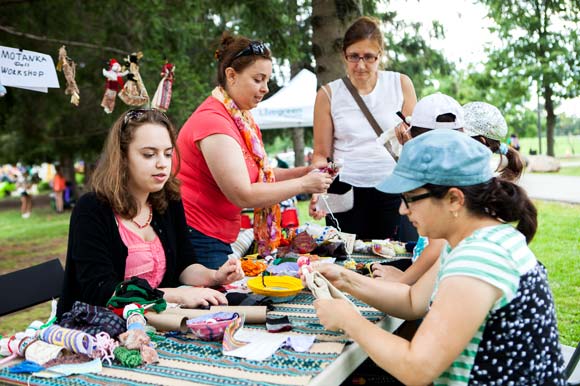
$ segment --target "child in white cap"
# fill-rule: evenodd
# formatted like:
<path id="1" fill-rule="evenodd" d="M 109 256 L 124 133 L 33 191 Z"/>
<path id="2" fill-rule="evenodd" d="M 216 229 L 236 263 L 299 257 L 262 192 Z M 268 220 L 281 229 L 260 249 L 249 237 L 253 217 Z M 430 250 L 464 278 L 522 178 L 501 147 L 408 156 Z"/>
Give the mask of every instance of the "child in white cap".
<path id="1" fill-rule="evenodd" d="M 453 98 L 441 93 L 434 93 L 421 99 L 414 108 L 412 117 L 408 117 L 408 123 L 412 125 L 407 131 L 407 140 L 427 132 L 440 129 L 462 131 L 465 124 L 464 117 L 464 111 L 460 104 Z M 415 283 L 437 260 L 442 249 L 445 244 L 445 240 L 433 240 L 419 234 L 416 245 L 413 251 L 412 265 L 404 271 L 393 266 L 376 263 L 371 266 L 373 277 L 384 280 L 395 281 L 410 285 Z"/>
<path id="2" fill-rule="evenodd" d="M 390 315 L 409 320 L 424 318 L 411 342 L 385 331 L 362 316 L 345 300 L 315 300 L 314 305 L 320 322 L 327 330 L 341 330 L 359 344 L 377 364 L 405 384 L 468 385 L 516 384 L 539 385 L 565 385 L 554 304 L 545 270 L 528 247 L 537 230 L 537 211 L 525 191 L 513 182 L 494 176 L 489 166 L 491 151 L 468 136 L 454 131 L 433 130 L 407 142 L 392 174 L 376 188 L 393 194 L 400 193 L 403 200 L 399 213 L 407 216 L 421 234 L 434 239 L 445 239 L 448 243 L 441 256 L 440 263 L 435 265 L 412 286 L 371 279 L 333 264 L 319 264 L 314 267 L 339 289 Z"/>

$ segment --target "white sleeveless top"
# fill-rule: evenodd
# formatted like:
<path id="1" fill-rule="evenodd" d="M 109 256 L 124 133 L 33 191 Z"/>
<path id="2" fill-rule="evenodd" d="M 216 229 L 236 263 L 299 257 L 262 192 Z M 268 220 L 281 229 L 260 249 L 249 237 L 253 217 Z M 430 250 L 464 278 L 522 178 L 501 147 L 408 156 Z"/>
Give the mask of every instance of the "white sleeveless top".
<path id="1" fill-rule="evenodd" d="M 341 159 L 345 162 L 340 174 L 340 181 L 359 187 L 374 187 L 392 173 L 395 166 L 395 161 L 383 145 L 377 142 L 377 135 L 358 106 L 342 80 L 338 79 L 329 83 L 331 91 L 331 113 L 334 129 L 334 146 L 333 157 L 335 161 Z M 402 110 L 403 100 L 400 73 L 388 71 L 379 71 L 377 83 L 370 94 L 361 96 L 363 100 L 384 132 L 397 126 L 401 121 L 396 112 Z"/>

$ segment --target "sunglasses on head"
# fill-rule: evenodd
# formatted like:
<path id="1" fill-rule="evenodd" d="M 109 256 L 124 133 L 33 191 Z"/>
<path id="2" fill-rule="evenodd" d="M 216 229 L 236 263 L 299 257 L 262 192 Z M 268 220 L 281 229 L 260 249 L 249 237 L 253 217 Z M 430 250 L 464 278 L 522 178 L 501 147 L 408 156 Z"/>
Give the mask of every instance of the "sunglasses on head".
<path id="1" fill-rule="evenodd" d="M 123 122 L 125 127 L 130 121 L 138 121 L 148 112 L 154 111 L 160 114 L 166 119 L 168 119 L 164 112 L 161 111 L 156 109 L 150 109 L 152 108 L 148 109 L 134 109 L 130 110 L 125 114 Z"/>
<path id="2" fill-rule="evenodd" d="M 267 48 L 264 43 L 263 43 L 259 41 L 252 41 L 248 44 L 250 45 L 239 52 L 233 57 L 232 61 L 238 58 L 243 56 L 256 55 L 262 56 L 266 54 L 267 52 Z"/>

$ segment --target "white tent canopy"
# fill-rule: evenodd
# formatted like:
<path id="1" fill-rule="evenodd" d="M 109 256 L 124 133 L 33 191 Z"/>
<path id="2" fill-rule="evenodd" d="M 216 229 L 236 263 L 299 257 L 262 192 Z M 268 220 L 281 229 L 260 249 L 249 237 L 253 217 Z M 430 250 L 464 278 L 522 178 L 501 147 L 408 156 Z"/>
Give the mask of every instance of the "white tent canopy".
<path id="1" fill-rule="evenodd" d="M 285 86 L 272 96 L 258 104 L 256 108 L 252 110 L 252 114 L 260 129 L 270 129 L 304 127 L 311 127 L 313 124 L 313 111 L 316 94 L 317 79 L 315 74 L 308 70 L 303 69 Z"/>

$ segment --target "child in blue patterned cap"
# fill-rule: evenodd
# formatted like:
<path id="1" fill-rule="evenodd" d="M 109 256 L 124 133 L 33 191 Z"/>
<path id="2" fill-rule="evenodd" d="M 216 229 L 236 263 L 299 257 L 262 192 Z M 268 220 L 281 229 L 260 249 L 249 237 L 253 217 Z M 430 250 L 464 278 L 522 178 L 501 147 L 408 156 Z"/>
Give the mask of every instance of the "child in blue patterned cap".
<path id="1" fill-rule="evenodd" d="M 465 121 L 464 129 L 465 133 L 487 146 L 491 151 L 500 155 L 500 162 L 495 170 L 502 177 L 514 181 L 518 180 L 523 172 L 524 164 L 520 156 L 518 151 L 504 143 L 500 142 L 507 136 L 507 122 L 499 110 L 494 106 L 485 102 L 470 102 L 463 106 Z"/>
<path id="2" fill-rule="evenodd" d="M 524 190 L 513 182 L 494 176 L 489 166 L 491 152 L 487 147 L 465 135 L 454 131 L 433 130 L 407 142 L 392 174 L 376 188 L 393 194 L 400 193 L 403 201 L 399 209 L 401 214 L 409 217 L 420 233 L 430 238 L 447 240 L 448 244 L 437 263 L 412 286 L 368 278 L 332 264 L 319 264 L 314 267 L 339 289 L 390 315 L 409 320 L 425 318 L 410 342 L 383 330 L 358 314 L 347 302 L 340 300 L 315 300 L 314 305 L 321 324 L 328 330 L 341 330 L 360 345 L 378 365 L 406 384 L 465 385 L 490 385 L 494 384 L 565 385 L 553 298 L 547 282 L 546 272 L 527 245 L 533 239 L 537 226 L 537 211 Z"/>

